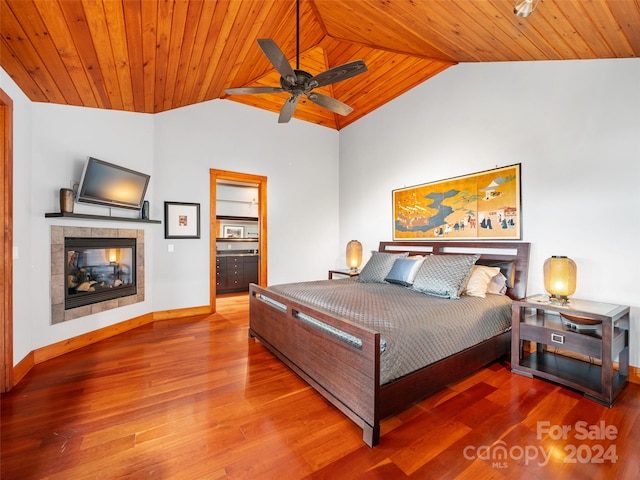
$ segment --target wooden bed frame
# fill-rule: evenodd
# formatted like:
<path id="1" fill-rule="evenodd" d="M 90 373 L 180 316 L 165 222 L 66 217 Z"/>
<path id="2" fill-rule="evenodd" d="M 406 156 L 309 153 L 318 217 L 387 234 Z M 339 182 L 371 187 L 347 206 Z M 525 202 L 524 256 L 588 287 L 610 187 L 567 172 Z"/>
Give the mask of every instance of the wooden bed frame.
<path id="1" fill-rule="evenodd" d="M 444 387 L 465 377 L 509 352 L 511 331 L 504 333 L 384 385 L 380 385 L 380 333 L 345 319 L 337 318 L 325 310 L 296 302 L 251 283 L 250 288 L 250 318 L 249 337 L 258 339 L 268 349 L 350 419 L 363 429 L 363 441 L 373 448 L 380 441 L 380 420 L 403 410 Z M 515 299 L 525 297 L 529 257 L 529 244 L 520 242 L 421 242 L 380 242 L 379 251 L 390 253 L 408 252 L 412 255 L 469 253 L 481 253 L 481 260 L 514 261 L 516 266 L 514 286 L 506 294 Z M 356 346 L 300 320 L 300 315 L 305 315 L 359 339 L 361 343 Z"/>

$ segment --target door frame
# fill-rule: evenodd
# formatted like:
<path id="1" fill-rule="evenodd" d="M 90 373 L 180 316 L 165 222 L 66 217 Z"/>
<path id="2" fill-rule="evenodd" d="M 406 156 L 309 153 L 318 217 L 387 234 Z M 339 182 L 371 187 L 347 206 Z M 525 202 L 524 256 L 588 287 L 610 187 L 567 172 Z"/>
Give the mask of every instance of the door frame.
<path id="1" fill-rule="evenodd" d="M 223 180 L 258 185 L 258 224 L 259 228 L 258 249 L 259 254 L 258 261 L 258 284 L 261 286 L 267 286 L 267 177 L 224 170 L 210 169 L 210 304 L 212 313 L 216 312 L 216 252 L 217 236 L 216 232 L 217 200 L 217 184 L 218 180 Z"/>
<path id="2" fill-rule="evenodd" d="M 2 344 L 2 366 L 0 374 L 0 390 L 7 393 L 14 385 L 13 358 L 13 253 L 13 100 L 0 88 L 0 125 L 2 160 L 0 164 L 0 196 L 3 201 L 3 205 L 0 209 L 0 223 L 3 229 L 3 241 L 0 250 L 0 263 L 2 267 L 2 278 L 0 282 L 0 300 L 4 304 L 0 308 L 0 340 Z"/>

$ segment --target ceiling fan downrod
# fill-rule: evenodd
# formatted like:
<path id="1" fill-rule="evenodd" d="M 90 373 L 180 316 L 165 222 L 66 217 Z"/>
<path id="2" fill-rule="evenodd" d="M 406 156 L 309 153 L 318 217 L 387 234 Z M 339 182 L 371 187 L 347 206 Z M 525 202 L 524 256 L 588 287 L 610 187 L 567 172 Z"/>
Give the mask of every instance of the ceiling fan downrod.
<path id="1" fill-rule="evenodd" d="M 296 3 L 296 69 L 299 70 L 300 68 L 299 63 L 300 53 L 299 55 L 300 47 L 299 43 L 300 31 L 300 9 L 299 0 L 297 0 Z"/>

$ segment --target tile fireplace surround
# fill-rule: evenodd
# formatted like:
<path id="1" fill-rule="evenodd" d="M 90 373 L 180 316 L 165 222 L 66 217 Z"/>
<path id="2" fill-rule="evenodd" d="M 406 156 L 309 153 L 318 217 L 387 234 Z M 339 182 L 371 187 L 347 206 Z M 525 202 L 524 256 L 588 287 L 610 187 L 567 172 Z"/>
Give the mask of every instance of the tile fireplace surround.
<path id="1" fill-rule="evenodd" d="M 55 324 L 112 309 L 144 301 L 144 230 L 82 227 L 71 227 L 51 226 L 51 276 L 50 291 L 51 303 L 51 323 Z M 66 237 L 107 238 L 136 238 L 136 272 L 137 294 L 123 297 L 65 310 L 65 290 L 66 286 L 64 244 Z"/>

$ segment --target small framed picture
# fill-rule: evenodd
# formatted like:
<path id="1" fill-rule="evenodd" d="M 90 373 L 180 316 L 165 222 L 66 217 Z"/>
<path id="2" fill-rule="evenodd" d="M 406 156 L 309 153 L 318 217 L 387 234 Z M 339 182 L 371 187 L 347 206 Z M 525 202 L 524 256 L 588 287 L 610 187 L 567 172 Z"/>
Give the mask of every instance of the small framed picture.
<path id="1" fill-rule="evenodd" d="M 200 204 L 196 203 L 172 202 L 164 202 L 165 208 L 165 238 L 170 239 L 195 239 L 200 238 Z"/>
<path id="2" fill-rule="evenodd" d="M 223 225 L 223 238 L 231 238 L 235 239 L 244 237 L 244 226 L 230 225 Z"/>

